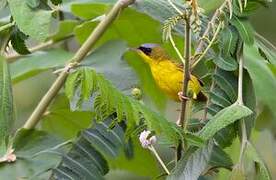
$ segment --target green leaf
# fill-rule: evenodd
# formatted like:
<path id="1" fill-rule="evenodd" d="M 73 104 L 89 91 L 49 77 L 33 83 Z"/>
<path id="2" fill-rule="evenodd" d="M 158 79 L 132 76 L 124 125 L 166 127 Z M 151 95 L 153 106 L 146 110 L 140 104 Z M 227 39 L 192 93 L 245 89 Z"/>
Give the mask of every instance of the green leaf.
<path id="1" fill-rule="evenodd" d="M 54 134 L 65 139 L 67 139 L 75 137 L 79 131 L 83 129 L 88 127 L 91 124 L 93 115 L 91 112 L 72 112 L 70 109 L 70 105 L 67 98 L 62 95 L 57 96 L 54 101 L 49 108 L 47 112 L 43 117 L 41 121 L 42 125 L 42 129 L 52 134 Z"/>
<path id="2" fill-rule="evenodd" d="M 214 136 L 219 130 L 235 122 L 236 121 L 249 115 L 252 114 L 252 111 L 248 108 L 245 106 L 240 105 L 236 104 L 234 104 L 230 106 L 225 108 L 217 113 L 214 117 L 209 120 L 208 122 L 202 129 L 199 133 L 199 136 L 205 140 L 207 140 Z"/>
<path id="3" fill-rule="evenodd" d="M 118 90 L 109 82 L 101 75 L 96 73 L 91 69 L 87 67 L 83 67 L 88 70 L 92 71 L 91 75 L 92 81 L 86 83 L 92 83 L 94 87 L 92 92 L 90 92 L 92 99 L 94 99 L 90 105 L 90 109 L 96 112 L 96 118 L 99 122 L 105 117 L 115 112 L 118 114 L 125 115 L 123 116 L 128 122 L 127 127 L 129 132 L 133 131 L 135 126 L 139 124 L 143 117 L 144 120 L 147 125 L 149 130 L 154 130 L 157 134 L 161 134 L 173 143 L 178 143 L 178 139 L 180 138 L 179 130 L 174 123 L 170 123 L 170 122 L 160 115 L 151 110 L 147 107 L 143 105 L 138 101 L 131 98 L 123 94 Z M 83 81 L 77 81 L 76 84 L 77 90 L 79 87 L 82 92 Z M 77 95 L 81 104 L 82 100 L 82 96 L 76 90 L 76 97 Z M 76 70 L 83 74 L 83 68 L 80 68 Z M 120 122 L 123 118 L 117 120 Z M 74 88 L 74 86 L 70 88 Z M 68 90 L 69 88 L 65 88 Z"/>
<path id="4" fill-rule="evenodd" d="M 11 44 L 13 48 L 17 53 L 25 55 L 30 53 L 30 52 L 26 46 L 25 41 L 27 38 L 28 37 L 17 28 L 14 28 L 14 29 L 11 34 L 10 38 Z"/>
<path id="5" fill-rule="evenodd" d="M 207 167 L 212 154 L 213 148 L 214 146 L 212 141 L 211 140 L 208 144 L 201 148 L 196 150 L 193 154 L 191 154 L 188 158 L 184 156 L 178 163 L 173 173 L 166 178 L 169 180 L 195 180 L 199 178 L 199 177 L 204 171 Z"/>
<path id="6" fill-rule="evenodd" d="M 84 19 L 92 19 L 98 16 L 105 14 L 110 7 L 106 5 L 102 4 L 91 4 L 93 3 L 88 4 L 84 3 L 80 4 L 75 4 L 75 3 L 71 5 L 71 10 L 74 15 Z"/>
<path id="7" fill-rule="evenodd" d="M 36 8 L 40 5 L 40 0 L 25 0 L 27 1 L 27 5 L 33 9 Z"/>
<path id="8" fill-rule="evenodd" d="M 54 50 L 52 50 L 45 52 L 38 52 L 22 58 L 19 60 L 11 64 L 11 74 L 13 83 L 16 83 L 23 80 L 38 74 L 39 73 L 47 70 L 53 68 L 57 68 L 63 66 L 72 56 L 72 54 L 68 52 L 58 49 Z"/>
<path id="9" fill-rule="evenodd" d="M 246 151 L 246 155 L 250 157 L 250 159 L 257 163 L 257 174 L 258 179 L 265 180 L 272 180 L 272 178 L 267 166 L 260 156 L 256 149 L 255 148 L 252 144 L 248 142 L 247 148 Z"/>
<path id="10" fill-rule="evenodd" d="M 229 27 L 227 28 L 225 28 L 222 32 L 221 36 L 222 40 L 222 45 L 221 49 L 223 56 L 223 57 L 227 57 L 231 55 L 235 50 L 237 41 L 238 39 L 238 35 L 235 33 L 237 32 L 231 29 L 233 28 Z"/>
<path id="11" fill-rule="evenodd" d="M 267 64 L 259 54 L 258 50 L 257 50 L 256 46 L 245 46 L 244 50 L 245 58 L 245 67 L 247 70 L 252 80 L 255 93 L 258 100 L 265 105 L 269 107 L 271 111 L 274 116 L 275 119 L 276 115 L 276 103 L 275 105 L 276 100 L 276 96 L 271 95 L 275 93 L 276 85 L 276 78 L 275 76 L 269 68 Z"/>
<path id="12" fill-rule="evenodd" d="M 251 132 L 254 128 L 255 127 L 256 115 L 257 106 L 256 97 L 254 90 L 253 90 L 254 88 L 252 80 L 249 75 L 249 73 L 245 70 L 244 69 L 243 82 L 243 98 L 245 106 L 246 106 L 252 110 L 253 112 L 251 115 L 244 118 L 245 124 L 246 125 L 247 137 L 250 137 L 251 133 Z M 240 134 L 241 136 L 241 131 Z"/>
<path id="13" fill-rule="evenodd" d="M 268 40 L 266 40 L 260 39 L 259 41 L 259 39 L 255 41 L 257 46 L 259 46 L 257 47 L 261 49 L 260 50 L 264 53 L 265 57 L 264 56 L 265 60 L 267 58 L 270 63 L 274 65 L 276 65 L 276 49 L 269 44 L 268 46 L 266 41 Z M 262 40 L 264 41 L 265 42 L 262 42 Z"/>
<path id="14" fill-rule="evenodd" d="M 19 129 L 16 134 L 13 143 L 13 148 L 15 149 L 15 153 L 17 157 L 16 162 L 7 164 L 0 164 L 0 173 L 2 178 L 7 179 L 18 179 L 22 178 L 31 179 L 36 179 L 40 180 L 49 178 L 49 175 L 44 173 L 50 169 L 55 167 L 60 159 L 60 158 L 55 155 L 50 155 L 43 152 L 56 148 L 61 142 L 59 139 L 45 132 L 36 130 Z"/>
<path id="15" fill-rule="evenodd" d="M 230 98 L 231 102 L 234 102 L 237 98 L 237 93 L 231 83 L 232 82 L 229 82 L 226 78 L 221 75 L 217 73 L 218 74 L 214 74 L 213 77 L 216 82 L 221 89 L 226 93 L 229 98 Z"/>
<path id="16" fill-rule="evenodd" d="M 13 141 L 13 147 L 17 156 L 23 158 L 30 158 L 34 156 L 34 155 L 52 147 L 54 147 L 61 143 L 62 141 L 56 137 L 49 134 L 43 131 L 33 130 L 23 129 L 19 129 L 16 133 L 16 134 Z"/>
<path id="17" fill-rule="evenodd" d="M 10 76 L 9 68 L 4 58 L 0 56 L 0 146 L 1 148 L 5 146 L 5 142 L 10 134 L 14 119 L 14 112 L 13 101 L 12 86 Z"/>
<path id="18" fill-rule="evenodd" d="M 101 43 L 108 41 L 106 40 L 122 39 L 128 42 L 129 45 L 134 46 L 138 46 L 143 43 L 147 42 L 156 43 L 161 43 L 161 36 L 160 27 L 161 29 L 160 23 L 154 20 L 148 16 L 144 14 L 135 11 L 131 9 L 125 9 L 111 26 L 105 33 L 101 39 L 99 40 L 98 44 L 103 44 Z M 98 23 L 98 21 L 88 21 L 76 27 L 74 31 L 77 39 L 82 44 L 88 37 L 92 31 Z M 144 32 L 144 27 L 145 23 L 147 26 L 147 33 Z M 135 19 L 135 21 L 132 20 Z"/>
<path id="19" fill-rule="evenodd" d="M 8 0 L 11 13 L 16 24 L 23 33 L 39 41 L 43 41 L 49 36 L 49 32 L 51 20 L 51 11 L 41 10 L 32 10 L 28 5 L 27 1 L 17 0 Z"/>
<path id="20" fill-rule="evenodd" d="M 230 56 L 226 57 L 218 56 L 214 58 L 213 61 L 218 67 L 226 71 L 233 71 L 237 69 L 238 65 L 235 59 Z"/>
<path id="21" fill-rule="evenodd" d="M 126 157 L 122 152 L 121 155 L 115 159 L 109 159 L 108 161 L 111 169 L 118 170 L 125 170 L 141 176 L 146 176 L 151 178 L 155 178 L 159 173 L 160 171 L 159 169 L 155 158 L 149 150 L 147 149 L 142 148 L 142 147 L 139 141 L 138 143 L 138 139 L 134 138 L 136 139 L 132 139 L 133 143 L 133 157 L 130 159 Z"/>
<path id="22" fill-rule="evenodd" d="M 251 45 L 254 43 L 254 31 L 250 23 L 247 19 L 237 18 L 239 17 L 234 16 L 231 20 L 231 24 L 235 26 L 241 37 L 246 44 Z"/>
<path id="23" fill-rule="evenodd" d="M 82 131 L 74 143 L 72 148 L 69 153 L 64 155 L 61 162 L 58 167 L 53 170 L 52 176 L 56 179 L 60 179 L 64 177 L 71 179 L 103 179 L 103 175 L 105 175 L 109 170 L 108 164 L 106 160 L 107 157 L 117 157 L 124 146 L 125 142 L 124 135 L 124 131 L 122 127 L 117 124 L 111 129 L 109 128 L 115 117 L 116 116 L 110 116 L 102 121 L 104 122 L 94 124 L 94 126 L 88 129 Z"/>
<path id="24" fill-rule="evenodd" d="M 59 41 L 67 37 L 72 36 L 73 36 L 73 32 L 75 27 L 78 25 L 78 21 L 72 20 L 64 20 L 59 22 L 59 26 L 57 32 L 54 32 L 56 33 L 49 38 L 53 39 L 55 41 Z"/>
<path id="25" fill-rule="evenodd" d="M 233 124 L 229 125 L 222 129 L 217 132 L 214 137 L 216 141 L 220 146 L 221 147 L 223 148 L 228 147 L 232 145 L 232 143 L 237 136 L 237 129 L 235 125 L 236 124 Z"/>
<path id="26" fill-rule="evenodd" d="M 233 162 L 229 155 L 224 151 L 223 150 L 220 146 L 214 145 L 213 150 L 209 163 L 210 166 L 215 167 L 221 167 L 231 170 L 233 165 Z"/>

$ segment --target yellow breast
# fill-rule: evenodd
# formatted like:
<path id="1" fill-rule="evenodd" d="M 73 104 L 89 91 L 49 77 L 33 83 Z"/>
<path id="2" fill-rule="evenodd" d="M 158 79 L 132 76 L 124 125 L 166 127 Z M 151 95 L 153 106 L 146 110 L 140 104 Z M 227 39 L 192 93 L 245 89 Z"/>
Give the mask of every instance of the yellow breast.
<path id="1" fill-rule="evenodd" d="M 150 64 L 150 66 L 153 77 L 160 88 L 163 91 L 171 98 L 179 102 L 178 93 L 182 91 L 183 81 L 183 71 L 174 63 L 169 60 L 164 60 L 162 61 L 157 61 L 153 63 Z M 188 91 L 194 92 L 193 93 L 193 98 L 197 99 L 196 98 L 196 96 L 200 91 L 200 84 L 195 76 L 191 76 L 191 80 L 189 82 L 188 87 Z"/>

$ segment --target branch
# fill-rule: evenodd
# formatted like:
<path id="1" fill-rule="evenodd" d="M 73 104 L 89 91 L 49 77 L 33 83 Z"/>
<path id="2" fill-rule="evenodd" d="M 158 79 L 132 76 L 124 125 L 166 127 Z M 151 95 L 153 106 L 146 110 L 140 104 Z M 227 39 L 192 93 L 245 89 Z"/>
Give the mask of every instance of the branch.
<path id="1" fill-rule="evenodd" d="M 74 56 L 65 67 L 48 91 L 41 100 L 29 118 L 26 122 L 23 127 L 27 129 L 31 129 L 34 128 L 39 121 L 41 117 L 51 102 L 55 97 L 64 84 L 70 70 L 72 68 L 83 60 L 87 54 L 100 38 L 116 18 L 119 13 L 120 13 L 122 9 L 126 8 L 129 5 L 135 2 L 135 0 L 118 0 L 117 2 L 110 11 L 107 15 L 97 26 L 85 42 L 76 53 Z"/>
<path id="2" fill-rule="evenodd" d="M 190 18 L 190 14 L 187 12 L 185 19 L 185 41 L 184 56 L 185 62 L 183 78 L 185 80 L 183 81 L 182 94 L 185 97 L 189 96 L 188 95 L 188 83 L 190 79 L 190 69 L 189 64 L 191 53 L 191 33 Z M 183 99 L 182 101 L 181 108 L 179 123 L 179 124 L 182 128 L 186 127 L 186 113 L 187 103 L 187 99 Z M 182 147 L 182 143 L 180 143 L 177 148 L 176 158 L 178 161 L 181 157 Z"/>

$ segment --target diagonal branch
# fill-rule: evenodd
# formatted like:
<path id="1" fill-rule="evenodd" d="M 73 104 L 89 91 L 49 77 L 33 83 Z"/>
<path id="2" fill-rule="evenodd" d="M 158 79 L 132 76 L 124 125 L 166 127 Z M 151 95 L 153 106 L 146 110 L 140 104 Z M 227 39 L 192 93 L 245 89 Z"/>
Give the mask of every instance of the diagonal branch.
<path id="1" fill-rule="evenodd" d="M 129 5 L 135 2 L 135 0 L 118 0 L 117 2 L 110 11 L 107 15 L 98 25 L 90 35 L 83 45 L 79 49 L 74 56 L 65 67 L 48 91 L 41 100 L 29 118 L 26 122 L 23 127 L 29 129 L 30 129 L 34 128 L 41 118 L 41 117 L 51 102 L 55 97 L 64 84 L 66 79 L 68 75 L 69 70 L 79 63 L 84 59 L 87 54 L 100 38 L 116 18 L 122 9 L 126 8 Z"/>

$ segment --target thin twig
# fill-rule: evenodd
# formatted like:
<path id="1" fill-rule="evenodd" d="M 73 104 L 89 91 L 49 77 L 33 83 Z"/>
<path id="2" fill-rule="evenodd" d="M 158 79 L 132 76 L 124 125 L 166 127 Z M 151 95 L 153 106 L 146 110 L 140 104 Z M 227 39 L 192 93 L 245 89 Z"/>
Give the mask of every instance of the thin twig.
<path id="1" fill-rule="evenodd" d="M 185 61 L 183 57 L 180 52 L 176 46 L 176 45 L 171 34 L 169 34 L 169 39 L 174 49 L 181 61 L 182 61 L 183 65 L 185 65 Z"/>
<path id="2" fill-rule="evenodd" d="M 6 24 L 0 27 L 0 32 L 5 30 L 15 25 L 15 22 L 11 22 L 11 23 Z"/>
<path id="3" fill-rule="evenodd" d="M 190 13 L 187 12 L 185 19 L 185 42 L 184 55 L 185 63 L 183 77 L 184 75 L 183 80 L 182 95 L 185 97 L 189 96 L 188 95 L 188 83 L 190 79 L 190 69 L 189 64 L 191 53 L 191 34 L 190 17 Z M 183 128 L 185 127 L 186 119 L 186 113 L 187 103 L 187 99 L 183 99 L 181 105 L 181 110 L 180 114 L 179 125 Z M 182 143 L 180 143 L 177 148 L 176 158 L 178 161 L 181 157 L 182 151 Z"/>
<path id="4" fill-rule="evenodd" d="M 116 18 L 117 16 L 121 11 L 123 9 L 129 5 L 135 2 L 135 0 L 118 0 L 117 2 L 106 16 L 97 26 L 85 42 L 76 53 L 74 56 L 65 67 L 48 91 L 41 100 L 29 118 L 26 122 L 23 127 L 29 129 L 30 129 L 34 128 L 39 121 L 40 121 L 41 117 L 51 102 L 55 97 L 64 84 L 70 70 L 73 67 L 79 63 L 84 59 L 87 54 L 100 38 Z"/>
<path id="5" fill-rule="evenodd" d="M 170 175 L 170 172 L 161 158 L 154 147 L 154 146 L 151 145 L 149 148 L 149 150 L 151 150 L 156 157 L 158 161 L 167 174 Z"/>
<path id="6" fill-rule="evenodd" d="M 208 51 L 211 47 L 215 41 L 222 27 L 223 24 L 224 23 L 220 22 L 216 30 L 212 39 L 208 45 L 203 52 L 197 59 L 196 57 L 196 61 L 192 64 L 191 68 L 194 68 L 202 59 L 207 53 Z M 198 54 L 195 54 L 195 58 L 197 55 Z"/>

